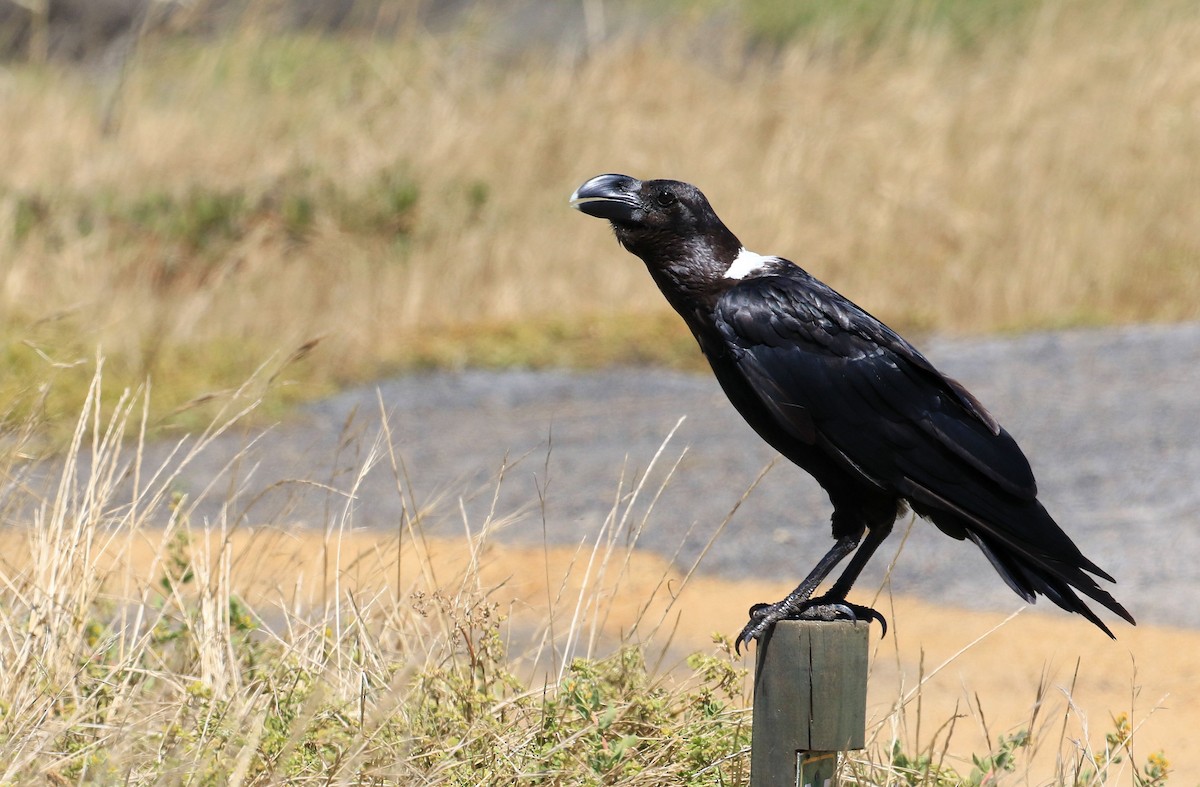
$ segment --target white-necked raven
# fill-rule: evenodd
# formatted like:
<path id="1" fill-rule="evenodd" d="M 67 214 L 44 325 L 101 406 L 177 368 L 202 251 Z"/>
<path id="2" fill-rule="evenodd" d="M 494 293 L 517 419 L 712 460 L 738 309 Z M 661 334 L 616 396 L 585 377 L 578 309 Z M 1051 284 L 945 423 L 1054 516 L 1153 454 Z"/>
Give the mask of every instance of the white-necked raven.
<path id="1" fill-rule="evenodd" d="M 849 589 L 907 504 L 953 538 L 973 540 L 1012 590 L 1031 603 L 1039 593 L 1066 610 L 1079 613 L 1112 637 L 1112 632 L 1075 592 L 1084 594 L 1131 623 L 1135 620 L 1092 576 L 1114 580 L 1081 552 L 1038 501 L 1035 480 L 1027 460 L 1013 439 L 962 385 L 939 372 L 918 350 L 870 314 L 787 259 L 750 253 L 718 217 L 703 194 L 691 184 L 667 180 L 641 181 L 625 175 L 605 174 L 586 181 L 569 199 L 581 212 L 610 221 L 620 245 L 642 259 L 662 293 L 688 325 L 733 406 L 766 442 L 814 477 L 831 498 L 834 545 L 802 583 L 780 603 L 755 605 L 736 644 L 760 637 L 778 620 L 803 616 L 826 617 L 840 609 L 880 617 L 873 611 L 845 603 Z M 838 563 L 854 554 L 828 592 L 814 600 L 813 592 Z"/>

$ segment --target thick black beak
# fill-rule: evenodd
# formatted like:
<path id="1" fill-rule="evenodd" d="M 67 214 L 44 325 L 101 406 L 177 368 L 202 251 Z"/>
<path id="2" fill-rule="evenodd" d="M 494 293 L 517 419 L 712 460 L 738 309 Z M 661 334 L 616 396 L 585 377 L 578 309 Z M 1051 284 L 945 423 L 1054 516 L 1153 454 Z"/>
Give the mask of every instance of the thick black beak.
<path id="1" fill-rule="evenodd" d="M 625 175 L 615 174 L 604 174 L 592 178 L 579 187 L 570 197 L 570 204 L 577 209 L 586 214 L 616 222 L 628 222 L 633 220 L 635 213 L 641 208 L 637 195 L 642 183 L 638 180 Z"/>

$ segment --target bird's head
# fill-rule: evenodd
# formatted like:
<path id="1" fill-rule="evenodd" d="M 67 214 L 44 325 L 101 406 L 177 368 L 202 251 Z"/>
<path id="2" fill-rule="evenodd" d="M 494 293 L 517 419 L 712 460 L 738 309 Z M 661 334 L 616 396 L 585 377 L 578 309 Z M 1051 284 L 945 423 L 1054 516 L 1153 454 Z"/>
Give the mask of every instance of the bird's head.
<path id="1" fill-rule="evenodd" d="M 670 180 L 641 180 L 621 174 L 604 174 L 592 178 L 579 187 L 570 198 L 571 205 L 586 214 L 610 221 L 617 238 L 624 247 L 644 260 L 653 272 L 665 265 L 687 264 L 696 268 L 695 273 L 708 273 L 703 268 L 724 269 L 740 250 L 741 244 L 716 215 L 703 193 L 688 183 Z"/>

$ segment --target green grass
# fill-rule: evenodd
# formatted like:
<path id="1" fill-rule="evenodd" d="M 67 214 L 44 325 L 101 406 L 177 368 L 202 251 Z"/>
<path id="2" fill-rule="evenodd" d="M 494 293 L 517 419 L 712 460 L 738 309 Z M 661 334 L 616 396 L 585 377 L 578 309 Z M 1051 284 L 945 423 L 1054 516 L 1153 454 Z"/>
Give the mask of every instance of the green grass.
<path id="1" fill-rule="evenodd" d="M 945 35 L 957 46 L 969 51 L 976 49 L 985 41 L 1021 33 L 1036 21 L 1038 13 L 1046 4 L 1037 0 L 1019 0 L 1003 3 L 990 0 L 908 0 L 892 3 L 880 3 L 869 0 L 818 0 L 802 3 L 790 3 L 785 0 L 750 0 L 742 6 L 742 21 L 753 40 L 781 47 L 798 40 L 820 40 L 845 47 L 858 54 L 869 53 L 889 44 L 911 42 L 922 37 Z"/>

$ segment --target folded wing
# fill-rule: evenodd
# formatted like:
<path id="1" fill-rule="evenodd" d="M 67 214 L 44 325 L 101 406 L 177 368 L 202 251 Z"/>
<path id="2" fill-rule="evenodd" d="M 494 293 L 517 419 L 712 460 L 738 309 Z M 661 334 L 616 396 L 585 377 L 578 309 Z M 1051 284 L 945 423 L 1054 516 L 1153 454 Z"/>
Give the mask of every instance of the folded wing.
<path id="1" fill-rule="evenodd" d="M 975 541 L 1010 586 L 1029 601 L 1037 591 L 1075 612 L 1086 608 L 1065 582 L 1130 620 L 1128 613 L 1085 572 L 1112 579 L 1084 556 L 1037 501 L 1037 488 L 1029 463 L 1013 439 L 963 386 L 943 375 L 911 345 L 865 311 L 797 267 L 786 274 L 747 278 L 723 294 L 716 304 L 714 319 L 738 368 L 783 430 L 831 455 L 847 469 L 878 488 L 896 491 L 948 534 Z"/>

